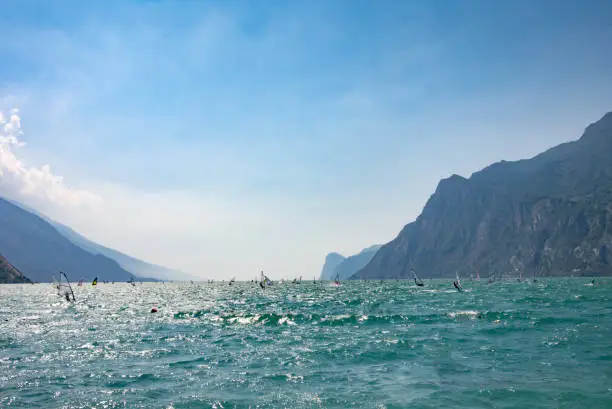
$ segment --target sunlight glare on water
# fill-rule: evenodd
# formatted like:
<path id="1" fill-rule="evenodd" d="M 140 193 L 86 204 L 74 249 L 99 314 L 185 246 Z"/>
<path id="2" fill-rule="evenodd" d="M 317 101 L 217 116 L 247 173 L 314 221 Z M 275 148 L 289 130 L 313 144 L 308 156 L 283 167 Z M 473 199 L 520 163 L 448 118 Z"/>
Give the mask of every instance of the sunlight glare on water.
<path id="1" fill-rule="evenodd" d="M 234 284 L 146 283 L 134 287 L 125 283 L 73 286 L 78 303 L 72 305 L 58 297 L 51 284 L 0 286 L 0 408 L 356 408 L 526 408 L 611 408 L 612 400 L 612 281 L 602 279 L 593 287 L 587 279 L 556 279 L 537 282 L 464 282 L 465 293 L 454 291 L 450 280 L 427 281 L 424 288 L 416 288 L 412 282 L 343 282 L 339 288 L 325 283 L 279 284 L 263 290 L 253 283 Z M 160 312 L 149 313 L 153 306 Z"/>

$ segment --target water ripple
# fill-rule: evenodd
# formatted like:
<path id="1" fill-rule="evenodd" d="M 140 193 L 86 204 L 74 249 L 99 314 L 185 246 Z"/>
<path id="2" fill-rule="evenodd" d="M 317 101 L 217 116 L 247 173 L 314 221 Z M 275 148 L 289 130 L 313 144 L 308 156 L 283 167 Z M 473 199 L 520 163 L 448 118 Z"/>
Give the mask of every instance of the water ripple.
<path id="1" fill-rule="evenodd" d="M 102 284 L 75 288 L 77 303 L 69 304 L 57 297 L 50 284 L 0 286 L 0 407 L 15 408 L 389 408 L 487 408 L 536 407 L 541 408 L 612 407 L 612 281 L 602 280 L 601 285 L 585 286 L 586 280 L 557 279 L 536 283 L 499 282 L 492 285 L 479 282 L 465 282 L 466 292 L 456 293 L 448 281 L 432 281 L 420 289 L 407 282 L 348 282 L 339 287 L 310 283 L 277 285 L 263 291 L 252 283 L 220 284 Z"/>

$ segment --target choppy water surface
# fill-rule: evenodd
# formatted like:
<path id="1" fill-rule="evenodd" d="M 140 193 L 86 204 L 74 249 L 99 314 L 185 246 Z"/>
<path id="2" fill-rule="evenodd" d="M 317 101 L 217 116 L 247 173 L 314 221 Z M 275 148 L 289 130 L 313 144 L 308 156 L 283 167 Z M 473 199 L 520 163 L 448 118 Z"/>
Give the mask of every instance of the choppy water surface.
<path id="1" fill-rule="evenodd" d="M 103 284 L 74 287 L 78 303 L 71 305 L 58 297 L 51 284 L 0 286 L 0 407 L 41 408 L 337 408 L 612 408 L 612 281 L 601 279 L 602 285 L 589 286 L 585 279 L 561 279 L 535 283 L 502 282 L 491 284 L 465 281 L 466 292 L 457 293 L 449 280 L 428 282 L 424 289 L 407 282 L 346 282 L 338 288 L 326 283 L 279 284 L 264 291 L 250 283 L 222 284 Z M 159 308 L 158 314 L 150 314 L 151 307 Z"/>

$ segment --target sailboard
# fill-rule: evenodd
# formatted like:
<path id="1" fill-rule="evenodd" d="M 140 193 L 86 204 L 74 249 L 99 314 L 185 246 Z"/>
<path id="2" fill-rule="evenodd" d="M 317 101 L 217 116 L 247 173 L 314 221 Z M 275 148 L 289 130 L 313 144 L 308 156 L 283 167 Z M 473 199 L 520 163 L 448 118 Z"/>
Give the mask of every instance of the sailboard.
<path id="1" fill-rule="evenodd" d="M 96 286 L 97 285 L 98 277 L 96 276 L 92 282 L 92 286 Z"/>
<path id="2" fill-rule="evenodd" d="M 66 299 L 69 302 L 75 302 L 76 300 L 75 296 L 66 273 L 60 271 L 59 280 L 56 287 L 59 296 Z"/>

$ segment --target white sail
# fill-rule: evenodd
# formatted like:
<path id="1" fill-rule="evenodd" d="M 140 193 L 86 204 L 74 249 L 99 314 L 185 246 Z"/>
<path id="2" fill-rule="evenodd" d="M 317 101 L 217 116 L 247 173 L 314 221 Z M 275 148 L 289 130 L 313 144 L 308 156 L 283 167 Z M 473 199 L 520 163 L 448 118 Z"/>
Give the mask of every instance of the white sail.
<path id="1" fill-rule="evenodd" d="M 70 302 L 76 302 L 75 296 L 69 281 L 65 273 L 60 271 L 59 280 L 56 286 L 59 296 L 65 299 Z"/>

